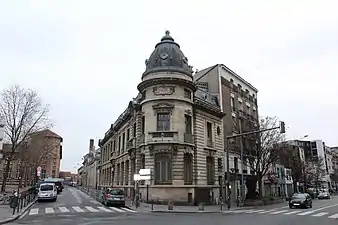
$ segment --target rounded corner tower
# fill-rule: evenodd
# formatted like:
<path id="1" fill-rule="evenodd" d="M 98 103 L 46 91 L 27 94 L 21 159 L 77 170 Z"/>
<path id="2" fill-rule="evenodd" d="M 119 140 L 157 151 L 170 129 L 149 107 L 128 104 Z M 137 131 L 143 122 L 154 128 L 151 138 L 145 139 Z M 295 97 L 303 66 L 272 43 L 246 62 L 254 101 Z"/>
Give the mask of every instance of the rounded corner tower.
<path id="1" fill-rule="evenodd" d="M 183 174 L 184 160 L 190 160 L 192 163 L 195 143 L 194 136 L 193 116 L 194 108 L 194 94 L 196 87 L 193 81 L 193 74 L 192 67 L 188 65 L 188 60 L 181 50 L 179 44 L 177 44 L 171 36 L 169 31 L 166 31 L 160 42 L 156 44 L 155 48 L 146 62 L 146 69 L 142 76 L 142 80 L 137 89 L 142 93 L 142 99 L 140 103 L 142 119 L 140 145 L 140 153 L 146 168 L 153 168 L 154 179 L 150 181 L 152 186 L 152 196 L 164 200 L 169 200 L 171 195 L 177 195 L 177 187 L 186 183 Z M 188 196 L 189 188 L 184 188 L 184 197 Z M 140 191 L 146 194 L 145 189 L 141 188 Z M 163 196 L 164 191 L 167 195 Z"/>

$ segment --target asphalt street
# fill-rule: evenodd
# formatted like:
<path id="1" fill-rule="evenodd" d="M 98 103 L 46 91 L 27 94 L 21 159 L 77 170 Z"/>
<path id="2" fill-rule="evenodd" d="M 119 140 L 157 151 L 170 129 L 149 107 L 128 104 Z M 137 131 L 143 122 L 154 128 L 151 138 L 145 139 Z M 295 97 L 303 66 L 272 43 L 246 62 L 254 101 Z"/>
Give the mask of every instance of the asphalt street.
<path id="1" fill-rule="evenodd" d="M 25 224 L 46 225 L 44 224 L 54 225 L 87 225 L 91 224 L 100 225 L 112 224 L 125 225 L 147 225 L 151 224 L 162 225 L 184 224 L 191 225 L 208 224 L 247 225 L 251 224 L 264 225 L 276 224 L 281 225 L 300 224 L 315 225 L 319 223 L 322 225 L 337 225 L 338 218 L 332 218 L 332 216 L 338 215 L 338 197 L 334 197 L 330 200 L 317 200 L 313 201 L 313 208 L 303 209 L 289 209 L 287 204 L 274 205 L 261 207 L 252 209 L 234 210 L 226 211 L 223 213 L 151 213 L 131 211 L 130 209 L 117 208 L 105 207 L 77 189 L 68 187 L 59 196 L 57 202 L 48 202 L 36 203 L 21 219 L 9 224 L 14 225 Z"/>
<path id="2" fill-rule="evenodd" d="M 59 224 L 62 222 L 65 224 L 78 224 L 77 221 L 96 221 L 96 218 L 107 218 L 111 219 L 121 217 L 125 217 L 129 214 L 133 214 L 138 213 L 131 209 L 124 207 L 116 208 L 118 207 L 108 207 L 104 206 L 76 188 L 72 187 L 65 187 L 65 189 L 59 194 L 56 202 L 37 202 L 26 212 L 22 215 L 20 219 L 10 224 L 53 224 L 55 221 L 55 224 Z"/>

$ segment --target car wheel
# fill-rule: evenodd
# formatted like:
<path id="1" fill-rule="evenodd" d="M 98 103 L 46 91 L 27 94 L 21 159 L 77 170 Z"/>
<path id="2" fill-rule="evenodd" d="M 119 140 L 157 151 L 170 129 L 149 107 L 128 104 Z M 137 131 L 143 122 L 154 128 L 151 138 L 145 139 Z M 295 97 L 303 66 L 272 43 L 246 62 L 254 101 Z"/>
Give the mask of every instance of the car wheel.
<path id="1" fill-rule="evenodd" d="M 291 205 L 289 205 L 289 208 L 292 209 L 294 207 Z"/>
<path id="2" fill-rule="evenodd" d="M 312 208 L 312 204 L 311 202 L 309 207 Z"/>

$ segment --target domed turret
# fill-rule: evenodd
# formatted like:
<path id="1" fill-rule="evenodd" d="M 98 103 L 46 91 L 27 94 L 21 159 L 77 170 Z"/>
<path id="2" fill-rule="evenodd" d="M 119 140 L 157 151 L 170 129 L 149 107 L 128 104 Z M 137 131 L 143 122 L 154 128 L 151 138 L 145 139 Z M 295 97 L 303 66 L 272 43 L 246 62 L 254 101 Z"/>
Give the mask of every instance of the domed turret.
<path id="1" fill-rule="evenodd" d="M 192 76 L 192 67 L 188 65 L 188 59 L 184 55 L 180 48 L 179 44 L 177 44 L 171 36 L 169 31 L 166 31 L 164 36 L 159 43 L 155 46 L 155 50 L 152 53 L 148 60 L 146 60 L 146 71 L 143 73 L 142 78 L 151 73 L 156 72 L 176 72 L 183 73 L 187 75 Z"/>

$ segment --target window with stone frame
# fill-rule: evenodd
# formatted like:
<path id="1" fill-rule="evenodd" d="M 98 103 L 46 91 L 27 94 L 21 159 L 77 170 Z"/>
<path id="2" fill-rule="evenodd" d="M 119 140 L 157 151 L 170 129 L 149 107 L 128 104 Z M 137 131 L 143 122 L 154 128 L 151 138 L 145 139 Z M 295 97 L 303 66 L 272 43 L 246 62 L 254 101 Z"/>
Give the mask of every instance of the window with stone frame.
<path id="1" fill-rule="evenodd" d="M 214 179 L 215 175 L 214 168 L 214 158 L 210 156 L 208 156 L 206 157 L 207 173 L 207 185 L 214 185 L 215 181 Z"/>
<path id="2" fill-rule="evenodd" d="M 171 184 L 172 182 L 172 159 L 171 154 L 161 153 L 157 153 L 155 156 L 155 184 Z"/>
<path id="3" fill-rule="evenodd" d="M 164 112 L 160 112 L 162 113 L 157 113 L 157 131 L 170 131 L 170 117 L 171 117 L 170 113 Z"/>
<path id="4" fill-rule="evenodd" d="M 128 185 L 129 181 L 129 161 L 128 159 L 125 163 L 125 184 Z"/>
<path id="5" fill-rule="evenodd" d="M 117 164 L 116 180 L 116 184 L 119 185 L 120 181 L 120 164 Z"/>
<path id="6" fill-rule="evenodd" d="M 121 164 L 121 184 L 122 186 L 124 184 L 124 180 L 125 176 L 124 178 L 125 174 L 124 175 L 125 171 L 125 165 L 123 161 Z"/>
<path id="7" fill-rule="evenodd" d="M 193 183 L 193 159 L 192 154 L 189 153 L 185 153 L 184 156 L 184 184 L 185 184 L 189 185 Z"/>

